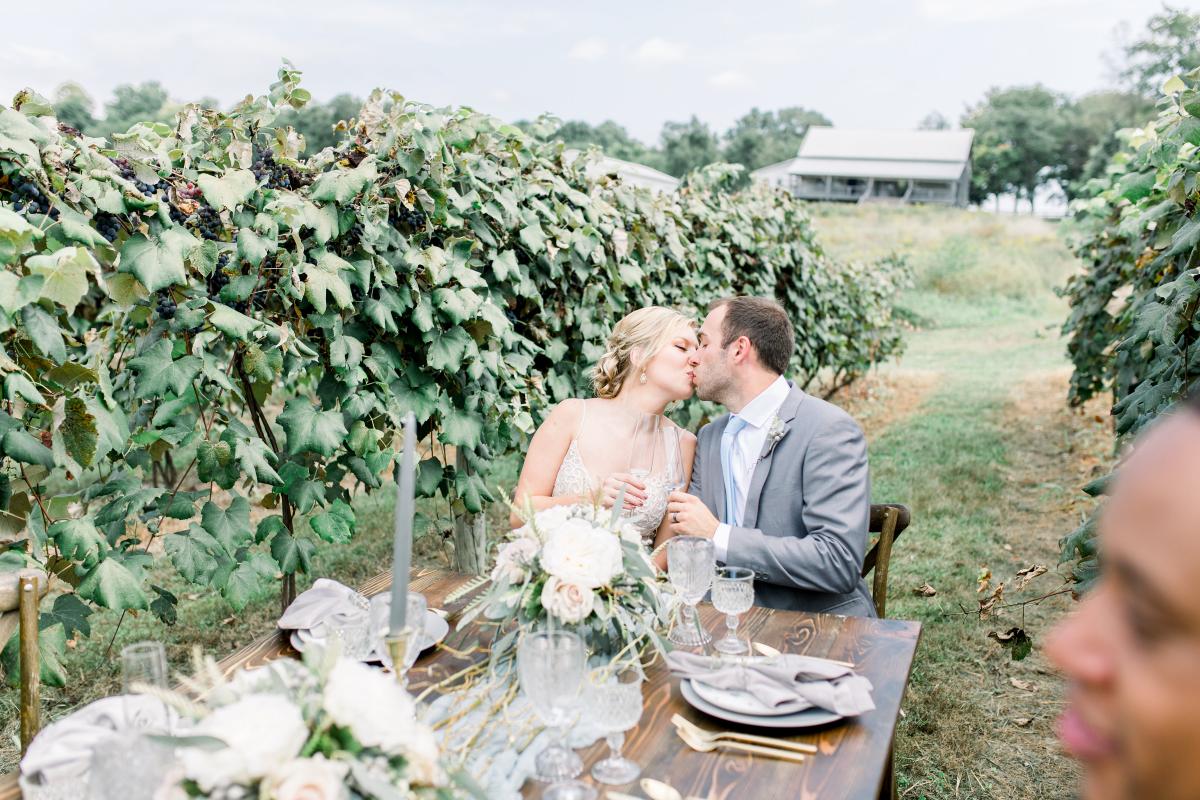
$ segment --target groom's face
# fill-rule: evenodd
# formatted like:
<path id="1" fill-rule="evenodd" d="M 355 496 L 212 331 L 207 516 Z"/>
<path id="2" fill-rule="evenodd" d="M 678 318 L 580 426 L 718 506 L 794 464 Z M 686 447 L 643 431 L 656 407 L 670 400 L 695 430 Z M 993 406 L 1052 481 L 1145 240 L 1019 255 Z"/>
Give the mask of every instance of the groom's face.
<path id="1" fill-rule="evenodd" d="M 723 403 L 734 381 L 728 360 L 727 350 L 722 347 L 724 322 L 727 311 L 726 306 L 720 306 L 709 313 L 698 333 L 698 346 L 691 356 L 697 397 L 703 400 L 711 400 Z"/>

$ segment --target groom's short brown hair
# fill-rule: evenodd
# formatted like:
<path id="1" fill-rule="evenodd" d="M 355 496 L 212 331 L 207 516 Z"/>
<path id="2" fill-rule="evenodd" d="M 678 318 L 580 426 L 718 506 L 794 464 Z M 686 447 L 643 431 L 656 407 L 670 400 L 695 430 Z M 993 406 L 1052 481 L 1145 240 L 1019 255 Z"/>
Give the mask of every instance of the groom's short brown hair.
<path id="1" fill-rule="evenodd" d="M 754 347 L 763 366 L 780 375 L 785 373 L 795 348 L 794 330 L 786 312 L 780 304 L 766 297 L 737 296 L 717 300 L 709 306 L 709 313 L 721 307 L 726 307 L 726 315 L 722 325 L 722 348 L 726 348 L 739 337 L 746 336 Z"/>

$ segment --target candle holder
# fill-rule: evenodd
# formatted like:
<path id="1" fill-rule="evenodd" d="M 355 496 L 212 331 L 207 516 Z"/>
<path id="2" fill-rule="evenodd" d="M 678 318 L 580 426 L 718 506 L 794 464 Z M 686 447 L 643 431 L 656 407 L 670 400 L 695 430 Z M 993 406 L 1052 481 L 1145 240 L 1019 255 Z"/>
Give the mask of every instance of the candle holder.
<path id="1" fill-rule="evenodd" d="M 385 639 L 385 643 L 392 662 L 392 668 L 401 687 L 407 691 L 407 668 L 408 662 L 406 657 L 412 636 L 410 632 L 403 632 L 399 635 L 388 635 Z"/>

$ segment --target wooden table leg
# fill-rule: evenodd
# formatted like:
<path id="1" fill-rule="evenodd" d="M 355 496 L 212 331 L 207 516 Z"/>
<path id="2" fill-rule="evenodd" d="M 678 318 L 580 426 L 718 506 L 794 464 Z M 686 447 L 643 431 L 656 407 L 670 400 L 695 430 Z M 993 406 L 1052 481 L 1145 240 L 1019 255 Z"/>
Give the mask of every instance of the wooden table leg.
<path id="1" fill-rule="evenodd" d="M 898 796 L 896 779 L 895 774 L 894 747 L 889 750 L 883 778 L 878 796 L 879 800 L 897 800 Z"/>

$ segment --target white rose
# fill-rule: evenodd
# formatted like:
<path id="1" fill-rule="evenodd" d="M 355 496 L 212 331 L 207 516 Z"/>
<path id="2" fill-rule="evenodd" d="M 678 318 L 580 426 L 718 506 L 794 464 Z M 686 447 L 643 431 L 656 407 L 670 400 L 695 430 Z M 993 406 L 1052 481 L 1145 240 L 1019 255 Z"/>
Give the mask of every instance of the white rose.
<path id="1" fill-rule="evenodd" d="M 548 508 L 536 513 L 531 524 L 527 524 L 515 532 L 518 536 L 532 538 L 536 541 L 544 541 L 547 534 L 581 512 L 582 506 L 574 505 L 560 505 Z"/>
<path id="2" fill-rule="evenodd" d="M 349 796 L 344 783 L 348 770 L 347 765 L 326 759 L 319 754 L 311 758 L 298 758 L 285 763 L 272 772 L 266 782 L 270 797 L 274 800 L 343 800 Z"/>
<path id="3" fill-rule="evenodd" d="M 642 538 L 640 533 L 637 528 L 630 523 L 624 522 L 619 525 L 619 534 L 621 539 L 625 541 L 640 545 L 642 544 Z"/>
<path id="4" fill-rule="evenodd" d="M 541 603 L 548 612 L 568 624 L 580 622 L 593 612 L 595 596 L 591 589 L 563 581 L 552 575 L 544 584 L 541 595 Z"/>
<path id="5" fill-rule="evenodd" d="M 225 743 L 226 747 L 214 750 L 184 749 L 182 759 L 187 777 L 197 782 L 203 792 L 211 792 L 214 788 L 234 784 L 246 784 L 263 777 L 281 764 L 297 756 L 310 734 L 299 708 L 285 697 L 275 694 L 250 694 L 231 704 L 216 709 L 195 727 L 194 734 L 215 737 Z"/>
<path id="6" fill-rule="evenodd" d="M 570 519 L 549 534 L 541 556 L 542 567 L 548 572 L 566 582 L 590 589 L 595 589 L 607 584 L 622 571 L 622 554 L 620 542 L 617 536 L 582 519 Z"/>
<path id="7" fill-rule="evenodd" d="M 340 659 L 331 671 L 324 690 L 323 707 L 335 723 L 350 730 L 359 743 L 367 747 L 377 747 L 389 753 L 402 754 L 409 742 L 415 722 L 414 706 L 411 698 L 398 684 L 394 676 L 348 659 Z"/>
<path id="8" fill-rule="evenodd" d="M 404 755 L 407 761 L 406 776 L 411 784 L 426 786 L 442 786 L 446 781 L 446 777 L 442 770 L 439 760 L 439 752 L 436 740 L 431 729 L 421 723 L 414 723 Z"/>
<path id="9" fill-rule="evenodd" d="M 540 548 L 539 543 L 531 538 L 523 537 L 502 545 L 497 554 L 496 563 L 491 575 L 493 581 L 504 581 L 510 584 L 523 583 L 530 576 L 530 568 Z"/>

